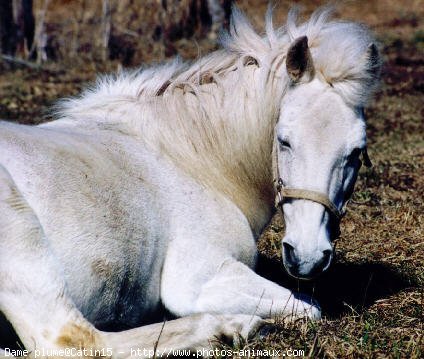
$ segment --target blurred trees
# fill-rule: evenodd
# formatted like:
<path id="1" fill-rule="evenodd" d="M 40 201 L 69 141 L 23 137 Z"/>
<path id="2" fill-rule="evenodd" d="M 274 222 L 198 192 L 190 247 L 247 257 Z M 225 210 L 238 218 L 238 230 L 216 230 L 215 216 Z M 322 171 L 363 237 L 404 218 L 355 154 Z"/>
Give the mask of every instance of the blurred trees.
<path id="1" fill-rule="evenodd" d="M 229 16 L 232 0 L 160 0 L 161 4 L 160 19 L 158 23 L 163 29 L 165 37 L 171 40 L 177 38 L 185 36 L 192 36 L 194 32 L 199 31 L 215 33 L 224 25 Z"/>
<path id="2" fill-rule="evenodd" d="M 2 54 L 4 54 L 13 56 L 17 52 L 26 57 L 29 57 L 33 47 L 35 24 L 33 13 L 33 0 L 0 0 L 0 49 Z"/>
<path id="3" fill-rule="evenodd" d="M 207 35 L 211 40 L 215 40 L 220 29 L 225 25 L 229 18 L 231 9 L 232 0 L 160 0 L 155 2 L 161 2 L 161 8 L 158 13 L 159 17 L 155 31 L 155 37 L 162 36 L 167 50 L 167 56 L 173 55 L 174 50 L 171 43 L 176 40 L 185 37 L 191 37 L 194 33 L 199 32 L 204 35 Z"/>
<path id="4" fill-rule="evenodd" d="M 13 19 L 13 7 L 12 0 L 0 0 L 0 37 L 1 53 L 9 55 L 14 55 L 16 48 L 16 41 L 17 33 L 16 28 Z"/>
<path id="5" fill-rule="evenodd" d="M 4 55 L 17 56 L 21 59 L 37 60 L 38 63 L 48 60 L 72 60 L 87 58 L 96 61 L 118 60 L 125 65 L 130 65 L 134 58 L 148 58 L 149 51 L 162 52 L 164 58 L 176 54 L 175 41 L 194 36 L 198 39 L 208 38 L 212 45 L 220 29 L 225 26 L 229 18 L 232 0 L 38 0 L 0 0 L 0 52 Z"/>

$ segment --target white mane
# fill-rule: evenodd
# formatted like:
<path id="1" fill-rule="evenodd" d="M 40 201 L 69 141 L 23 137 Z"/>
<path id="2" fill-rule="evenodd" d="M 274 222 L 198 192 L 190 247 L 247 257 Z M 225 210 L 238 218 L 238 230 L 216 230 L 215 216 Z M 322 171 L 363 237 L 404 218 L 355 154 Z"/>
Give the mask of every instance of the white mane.
<path id="1" fill-rule="evenodd" d="M 59 106 L 59 116 L 69 121 L 93 121 L 99 126 L 119 126 L 119 130 L 136 134 L 155 151 L 168 157 L 194 178 L 230 197 L 246 215 L 254 229 L 256 223 L 261 223 L 261 216 L 268 216 L 271 209 L 273 194 L 271 157 L 274 126 L 278 115 L 278 107 L 288 82 L 285 66 L 285 58 L 290 43 L 300 36 L 307 35 L 317 76 L 330 83 L 352 106 L 363 106 L 376 86 L 376 74 L 379 64 L 368 60 L 366 56 L 368 45 L 374 41 L 364 26 L 355 23 L 327 21 L 331 10 L 324 8 L 314 13 L 308 22 L 296 26 L 296 11 L 290 11 L 286 25 L 278 29 L 273 28 L 271 10 L 267 16 L 265 36 L 259 35 L 240 11 L 234 9 L 230 31 L 221 38 L 223 48 L 190 64 L 176 60 L 164 65 L 156 65 L 146 69 L 101 78 L 93 88 L 85 91 L 80 97 L 62 101 Z"/>

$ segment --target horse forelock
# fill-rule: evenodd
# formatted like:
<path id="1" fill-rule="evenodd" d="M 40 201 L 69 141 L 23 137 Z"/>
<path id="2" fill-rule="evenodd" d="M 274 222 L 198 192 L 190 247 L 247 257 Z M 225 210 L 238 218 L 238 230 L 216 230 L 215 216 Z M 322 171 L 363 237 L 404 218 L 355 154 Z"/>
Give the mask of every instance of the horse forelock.
<path id="1" fill-rule="evenodd" d="M 229 31 L 221 36 L 222 48 L 192 63 L 187 63 L 177 59 L 166 64 L 101 78 L 94 87 L 83 92 L 80 97 L 62 101 L 57 108 L 60 117 L 80 121 L 89 118 L 99 122 L 117 122 L 128 130 L 138 134 L 145 142 L 170 158 L 192 176 L 230 196 L 247 215 L 253 226 L 262 221 L 258 216 L 267 216 L 257 209 L 264 204 L 257 200 L 273 203 L 271 159 L 274 126 L 277 119 L 279 102 L 289 81 L 285 69 L 285 56 L 292 40 L 307 35 L 316 73 L 324 80 L 330 83 L 351 105 L 360 106 L 367 101 L 377 84 L 376 73 L 370 66 L 370 62 L 366 55 L 369 44 L 374 41 L 365 27 L 356 23 L 327 20 L 332 10 L 328 7 L 315 12 L 307 22 L 297 25 L 297 11 L 290 11 L 285 26 L 274 29 L 272 22 L 272 11 L 268 12 L 266 22 L 266 35 L 260 36 L 240 11 L 234 9 Z"/>

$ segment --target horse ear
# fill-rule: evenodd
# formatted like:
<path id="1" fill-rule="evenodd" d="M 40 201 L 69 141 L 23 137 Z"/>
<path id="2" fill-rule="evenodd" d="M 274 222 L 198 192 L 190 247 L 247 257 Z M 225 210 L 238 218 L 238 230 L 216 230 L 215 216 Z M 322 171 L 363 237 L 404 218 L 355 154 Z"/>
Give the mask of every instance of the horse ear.
<path id="1" fill-rule="evenodd" d="M 290 78 L 294 82 L 299 82 L 299 80 L 303 79 L 307 81 L 311 80 L 314 74 L 314 70 L 312 57 L 308 45 L 308 38 L 305 36 L 303 36 L 298 38 L 293 42 L 288 50 L 286 61 L 287 72 Z"/>

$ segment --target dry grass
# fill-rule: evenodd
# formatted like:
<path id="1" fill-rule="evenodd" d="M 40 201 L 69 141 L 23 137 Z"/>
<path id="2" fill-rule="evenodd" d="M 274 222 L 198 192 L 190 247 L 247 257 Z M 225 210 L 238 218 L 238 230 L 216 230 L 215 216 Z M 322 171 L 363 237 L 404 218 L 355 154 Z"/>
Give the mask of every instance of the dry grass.
<path id="1" fill-rule="evenodd" d="M 243 345 L 247 348 L 303 349 L 308 356 L 324 358 L 387 358 L 420 358 L 424 356 L 423 331 L 424 235 L 423 231 L 424 157 L 423 85 L 424 81 L 424 31 L 422 26 L 423 12 L 422 1 L 407 1 L 383 0 L 371 2 L 367 1 L 345 2 L 339 11 L 344 18 L 360 20 L 371 26 L 381 42 L 385 63 L 381 90 L 367 111 L 368 118 L 369 151 L 374 164 L 373 169 L 361 171 L 349 212 L 342 225 L 342 237 L 338 240 L 336 262 L 329 271 L 314 283 L 299 283 L 288 278 L 279 262 L 281 250 L 280 240 L 284 229 L 278 214 L 258 244 L 263 257 L 259 269 L 263 274 L 289 287 L 311 293 L 321 302 L 324 318 L 320 323 L 299 322 L 291 324 L 280 324 L 276 332 Z M 76 93 L 99 72 L 114 71 L 119 65 L 123 58 L 104 63 L 97 61 L 97 54 L 84 50 L 86 32 L 79 29 L 77 36 L 83 61 L 63 59 L 59 62 L 46 65 L 38 70 L 21 68 L 7 69 L 0 63 L 0 117 L 14 119 L 24 123 L 38 123 L 44 119 L 40 116 L 56 98 Z M 168 48 L 186 58 L 195 57 L 215 48 L 216 44 L 197 34 L 191 40 L 183 39 L 167 43 L 153 40 L 151 34 L 149 21 L 123 20 L 121 26 L 139 34 L 137 41 L 131 38 L 128 45 L 136 49 L 130 63 L 161 61 L 170 53 Z M 267 1 L 257 0 L 240 0 L 239 5 L 250 14 L 257 27 L 261 26 Z M 59 31 L 61 26 L 53 22 L 64 9 L 55 4 L 49 15 L 52 31 Z M 281 1 L 276 18 L 283 18 L 290 1 Z M 304 2 L 307 13 L 323 2 L 311 0 Z M 94 24 L 88 11 L 84 19 L 86 24 Z M 72 33 L 69 19 L 66 29 Z"/>

